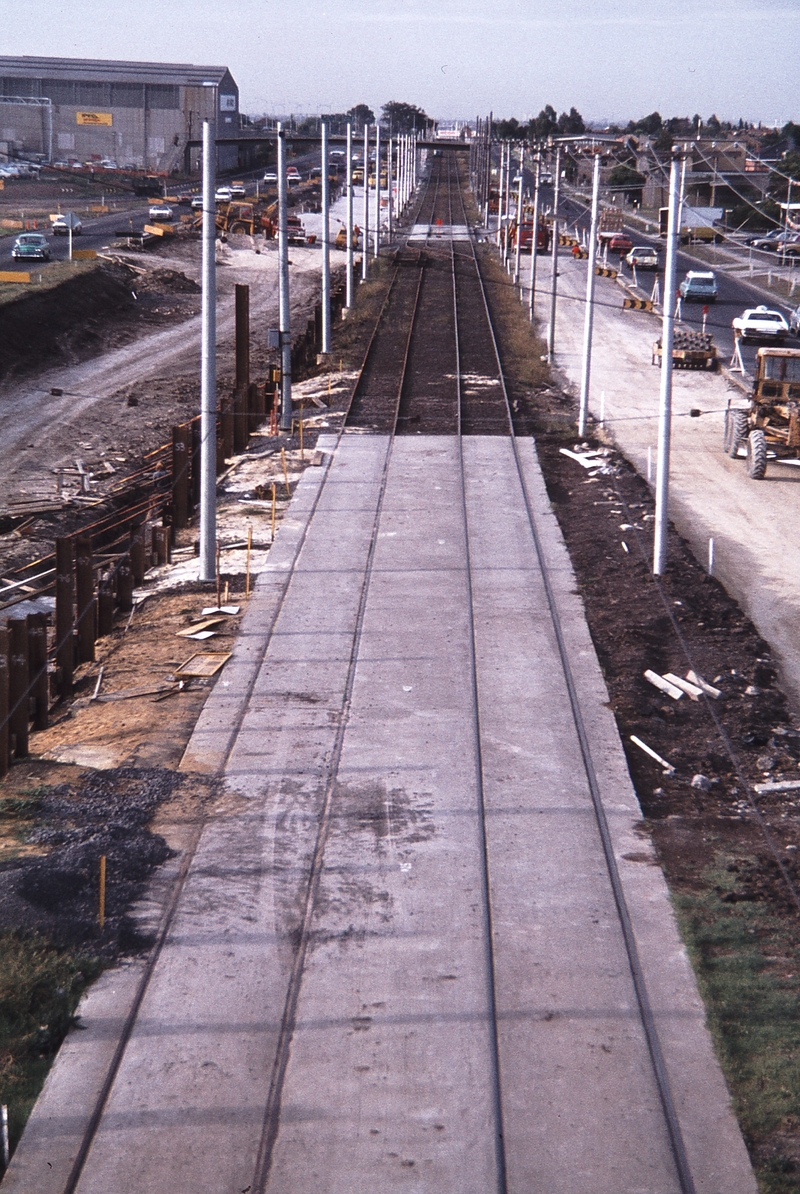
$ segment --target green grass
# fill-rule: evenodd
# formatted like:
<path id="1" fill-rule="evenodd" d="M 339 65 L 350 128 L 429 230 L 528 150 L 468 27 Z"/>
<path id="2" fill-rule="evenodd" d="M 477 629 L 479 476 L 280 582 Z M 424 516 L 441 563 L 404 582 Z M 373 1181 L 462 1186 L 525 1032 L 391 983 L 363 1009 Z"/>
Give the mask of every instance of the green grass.
<path id="1" fill-rule="evenodd" d="M 702 889 L 673 893 L 681 929 L 691 956 L 708 1013 L 708 1021 L 761 1188 L 767 1194 L 796 1194 L 800 1189 L 800 1022 L 798 1015 L 799 978 L 796 963 L 796 928 L 791 917 L 779 917 L 761 901 L 723 902 L 722 895 L 742 885 L 729 866 L 738 866 L 735 859 L 721 858 L 701 876 Z"/>
<path id="2" fill-rule="evenodd" d="M 16 933 L 0 933 L 0 1103 L 8 1104 L 11 1147 L 15 1147 L 57 1050 L 74 1019 L 75 1008 L 84 989 L 99 973 L 102 967 L 98 960 L 56 948 L 43 937 Z"/>

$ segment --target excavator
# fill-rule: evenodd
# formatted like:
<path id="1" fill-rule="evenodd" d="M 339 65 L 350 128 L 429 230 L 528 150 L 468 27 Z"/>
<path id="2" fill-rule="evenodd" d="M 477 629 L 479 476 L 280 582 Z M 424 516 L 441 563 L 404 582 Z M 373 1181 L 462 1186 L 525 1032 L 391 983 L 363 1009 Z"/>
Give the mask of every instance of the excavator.
<path id="1" fill-rule="evenodd" d="M 267 205 L 257 203 L 232 201 L 218 204 L 216 212 L 216 228 L 224 234 L 237 235 L 245 234 L 252 236 L 261 233 L 267 239 L 274 239 L 277 232 L 277 215 L 278 205 L 277 201 Z M 199 228 L 202 218 L 200 214 L 195 222 Z"/>

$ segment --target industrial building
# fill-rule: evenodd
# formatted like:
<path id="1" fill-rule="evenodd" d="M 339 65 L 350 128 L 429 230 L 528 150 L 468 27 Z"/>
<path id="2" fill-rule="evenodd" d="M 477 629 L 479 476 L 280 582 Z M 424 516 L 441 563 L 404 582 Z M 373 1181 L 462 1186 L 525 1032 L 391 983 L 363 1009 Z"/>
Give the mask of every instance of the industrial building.
<path id="1" fill-rule="evenodd" d="M 218 138 L 236 137 L 240 125 L 238 88 L 227 67 L 0 55 L 0 155 L 34 157 L 47 161 L 113 163 L 122 169 L 141 169 L 153 172 L 196 169 L 203 120 L 213 118 L 216 109 Z M 221 170 L 236 168 L 238 155 L 235 143 L 218 145 L 218 165 Z"/>

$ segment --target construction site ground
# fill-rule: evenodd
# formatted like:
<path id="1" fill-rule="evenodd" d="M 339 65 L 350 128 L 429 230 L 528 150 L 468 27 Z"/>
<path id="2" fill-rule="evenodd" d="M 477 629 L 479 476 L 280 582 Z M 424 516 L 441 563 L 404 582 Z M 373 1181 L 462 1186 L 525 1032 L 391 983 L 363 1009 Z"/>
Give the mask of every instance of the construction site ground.
<path id="1" fill-rule="evenodd" d="M 575 447 L 575 399 L 567 380 L 543 378 L 540 351 L 504 272 L 491 266 L 490 300 L 504 330 L 502 352 L 521 419 L 535 435 L 550 494 L 568 544 L 643 812 L 668 878 L 710 1014 L 710 1022 L 763 1190 L 796 1191 L 800 1177 L 800 1117 L 796 1018 L 781 1011 L 794 1006 L 798 979 L 796 910 L 786 879 L 795 880 L 800 821 L 792 791 L 760 801 L 766 835 L 752 804 L 752 782 L 799 776 L 800 734 L 780 687 L 766 634 L 697 562 L 687 538 L 671 532 L 669 573 L 657 587 L 648 564 L 653 505 L 649 485 L 613 447 L 594 476 L 560 450 Z M 178 634 L 218 599 L 214 590 L 196 583 L 191 531 L 171 573 L 149 579 L 153 592 L 98 650 L 97 664 L 84 669 L 72 708 L 55 711 L 53 728 L 32 738 L 33 760 L 16 765 L 2 789 L 4 865 L 0 874 L 0 914 L 5 931 L 36 929 L 78 958 L 65 994 L 52 997 L 51 1029 L 40 1042 L 31 1028 L 17 1058 L 5 1043 L 0 1097 L 11 1104 L 15 1139 L 47 1059 L 56 1048 L 81 989 L 97 970 L 92 958 L 131 955 L 147 937 L 124 910 L 154 865 L 183 842 L 216 796 L 211 785 L 173 773 L 209 687 L 195 680 L 178 693 L 169 678 L 192 651 Z M 132 454 L 174 420 L 173 409 L 191 410 L 197 394 L 195 356 L 184 321 L 161 349 L 140 339 L 110 355 L 129 352 L 141 406 L 130 408 L 109 356 L 67 367 L 83 413 L 74 412 L 86 452 Z M 57 856 L 60 846 L 40 832 L 69 822 L 67 811 L 92 796 L 104 825 L 115 826 L 109 811 L 131 787 L 130 768 L 150 781 L 143 823 L 164 842 L 142 846 L 143 864 L 112 909 L 108 941 L 95 928 L 96 875 Z M 242 542 L 253 525 L 253 574 L 271 538 L 271 484 L 275 480 L 280 506 L 287 500 L 278 444 L 264 441 L 229 479 L 220 520 L 229 543 Z M 20 486 L 53 485 L 51 470 L 74 453 L 75 427 L 49 448 L 41 441 L 23 463 L 10 426 L 0 443 Z M 52 894 L 41 903 L 19 898 L 21 874 L 45 862 L 75 879 L 74 914 L 66 900 L 62 925 L 52 923 Z M 684 674 L 692 666 L 723 692 L 716 703 L 666 699 L 642 679 L 645 667 Z M 306 383 L 329 408 L 311 418 L 332 430 L 350 380 L 346 369 Z M 245 553 L 239 547 L 223 556 L 222 584 L 228 583 L 227 604 L 244 606 Z M 230 300 L 221 286 L 221 373 L 232 372 L 232 346 Z M 617 353 L 636 353 L 616 324 L 599 325 L 595 340 Z M 358 322 L 342 324 L 341 357 L 347 367 L 357 355 Z M 119 441 L 110 420 L 86 433 L 86 410 L 109 410 L 121 413 Z M 716 443 L 709 442 L 707 469 L 743 471 L 741 462 L 726 461 Z M 629 741 L 634 733 L 676 768 L 670 776 Z M 46 394 L 66 372 L 28 378 L 28 395 Z M 226 650 L 238 616 L 232 614 L 219 635 L 197 649 Z M 617 372 L 619 390 L 638 402 L 642 378 Z M 364 315 L 378 312 L 381 279 L 363 289 Z M 124 442 L 126 411 L 144 419 L 143 404 L 151 421 Z M 309 301 L 316 301 L 313 249 L 304 280 Z M 101 666 L 104 670 L 98 696 L 129 693 L 123 701 L 91 701 Z M 157 265 L 197 277 L 184 259 L 161 260 Z M 289 486 L 301 466 L 296 441 L 288 454 Z M 91 828 L 69 825 L 83 844 L 91 838 Z M 18 544 L 1 542 L 5 567 Z M 66 405 L 52 411 L 55 424 L 69 412 Z M 706 530 L 695 537 L 701 559 Z M 312 432 L 304 464 L 313 461 Z M 605 414 L 614 412 L 609 384 Z M 644 472 L 642 453 L 629 452 Z"/>

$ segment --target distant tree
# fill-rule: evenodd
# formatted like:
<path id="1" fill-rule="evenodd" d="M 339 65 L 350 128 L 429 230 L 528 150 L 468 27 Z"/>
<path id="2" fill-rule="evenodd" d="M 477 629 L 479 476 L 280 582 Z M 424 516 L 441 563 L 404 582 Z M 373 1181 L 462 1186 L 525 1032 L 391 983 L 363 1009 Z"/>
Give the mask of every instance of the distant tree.
<path id="1" fill-rule="evenodd" d="M 558 131 L 558 121 L 556 111 L 549 103 L 540 112 L 538 116 L 529 122 L 529 126 L 532 136 L 537 139 L 543 139 L 556 134 Z"/>
<path id="2" fill-rule="evenodd" d="M 719 133 L 721 128 L 721 124 L 716 115 L 712 114 L 705 123 L 705 129 L 713 136 Z"/>
<path id="3" fill-rule="evenodd" d="M 638 133 L 650 136 L 655 136 L 662 130 L 662 119 L 658 111 L 655 111 L 636 122 L 630 122 L 627 131 L 633 133 Z"/>
<path id="4" fill-rule="evenodd" d="M 375 115 L 371 108 L 362 103 L 355 106 L 348 110 L 346 115 L 352 122 L 356 132 L 363 132 L 364 126 L 375 122 Z"/>
<path id="5" fill-rule="evenodd" d="M 789 142 L 791 147 L 800 148 L 800 124 L 790 121 L 782 128 L 782 134 Z"/>
<path id="6" fill-rule="evenodd" d="M 414 131 L 423 132 L 431 128 L 434 122 L 421 108 L 408 103 L 396 101 L 391 101 L 382 107 L 382 124 L 394 132 L 407 133 Z"/>
<path id="7" fill-rule="evenodd" d="M 569 113 L 562 113 L 559 117 L 557 123 L 558 132 L 562 135 L 570 136 L 575 135 L 579 135 L 585 132 L 586 127 L 582 117 L 575 107 L 571 107 Z"/>
<path id="8" fill-rule="evenodd" d="M 513 117 L 506 120 L 497 121 L 495 125 L 495 131 L 497 136 L 502 139 L 515 140 L 526 138 L 527 131 L 519 122 L 517 119 Z"/>

